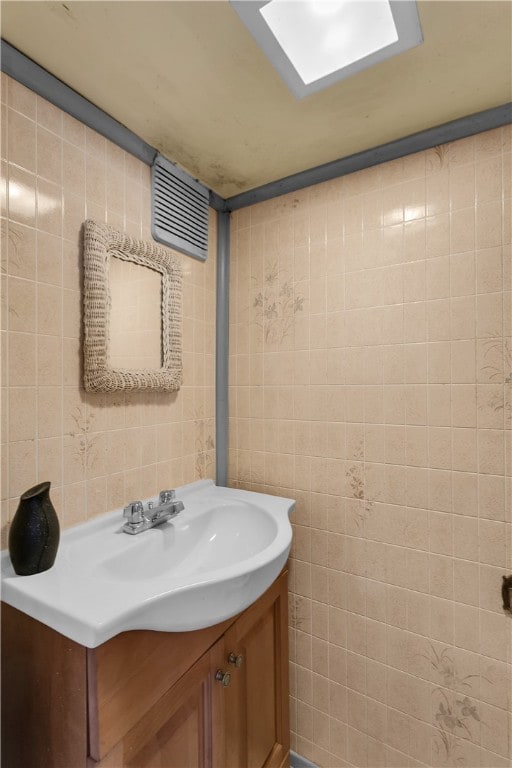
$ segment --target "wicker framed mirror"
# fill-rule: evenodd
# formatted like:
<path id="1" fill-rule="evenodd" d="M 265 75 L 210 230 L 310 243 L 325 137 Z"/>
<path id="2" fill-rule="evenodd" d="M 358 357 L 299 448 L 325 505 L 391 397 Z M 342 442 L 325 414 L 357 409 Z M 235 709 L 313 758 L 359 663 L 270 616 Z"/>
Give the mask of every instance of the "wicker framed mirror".
<path id="1" fill-rule="evenodd" d="M 84 386 L 87 391 L 100 392 L 147 390 L 173 391 L 180 388 L 182 381 L 181 309 L 182 297 L 182 274 L 179 259 L 167 249 L 126 235 L 105 224 L 90 220 L 84 223 L 83 240 L 84 249 L 83 320 Z M 113 317 L 113 310 L 122 313 Z"/>

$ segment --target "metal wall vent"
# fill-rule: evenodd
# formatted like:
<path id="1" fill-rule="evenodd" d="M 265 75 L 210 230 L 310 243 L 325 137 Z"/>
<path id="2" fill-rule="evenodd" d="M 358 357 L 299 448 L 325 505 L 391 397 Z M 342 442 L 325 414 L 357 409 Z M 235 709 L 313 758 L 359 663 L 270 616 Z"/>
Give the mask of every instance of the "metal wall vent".
<path id="1" fill-rule="evenodd" d="M 190 256 L 202 260 L 207 259 L 208 245 L 209 195 L 208 189 L 191 177 L 184 171 L 173 164 L 161 155 L 157 155 L 152 166 L 152 234 L 154 239 Z"/>

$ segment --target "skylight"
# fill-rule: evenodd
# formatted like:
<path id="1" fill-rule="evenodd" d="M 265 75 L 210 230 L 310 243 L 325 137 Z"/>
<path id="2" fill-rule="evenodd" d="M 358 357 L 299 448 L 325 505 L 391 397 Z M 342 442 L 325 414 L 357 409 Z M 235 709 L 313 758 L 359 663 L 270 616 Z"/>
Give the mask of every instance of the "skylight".
<path id="1" fill-rule="evenodd" d="M 376 63 L 417 45 L 423 41 L 415 2 L 411 0 L 231 0 L 231 4 L 267 56 L 295 95 L 299 98 L 328 86 Z"/>
<path id="2" fill-rule="evenodd" d="M 374 0 L 367 2 L 352 0 L 272 0 L 259 11 L 305 84 L 308 84 L 351 64 L 398 40 L 398 36 L 388 0 Z"/>

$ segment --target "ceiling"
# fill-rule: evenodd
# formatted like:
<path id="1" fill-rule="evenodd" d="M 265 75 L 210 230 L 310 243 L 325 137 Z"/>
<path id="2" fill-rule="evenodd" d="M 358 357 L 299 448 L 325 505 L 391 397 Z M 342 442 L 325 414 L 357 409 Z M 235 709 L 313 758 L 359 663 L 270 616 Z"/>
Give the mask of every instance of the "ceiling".
<path id="1" fill-rule="evenodd" d="M 295 100 L 226 0 L 88 2 L 72 0 L 64 2 L 7 1 L 2 3 L 1 30 L 3 38 L 133 131 L 151 145 L 225 198 L 289 175 L 512 100 L 512 3 L 492 0 L 428 0 L 417 3 L 425 43 L 303 100 Z"/>

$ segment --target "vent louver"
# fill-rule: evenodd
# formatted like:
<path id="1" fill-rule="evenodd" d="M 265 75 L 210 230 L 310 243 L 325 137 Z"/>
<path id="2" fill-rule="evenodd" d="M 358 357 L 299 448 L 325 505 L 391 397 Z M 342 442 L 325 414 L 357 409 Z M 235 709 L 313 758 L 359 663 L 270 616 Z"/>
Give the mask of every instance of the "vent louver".
<path id="1" fill-rule="evenodd" d="M 209 190 L 162 156 L 157 154 L 152 167 L 152 234 L 154 239 L 190 256 L 203 260 L 207 259 L 208 243 Z"/>

